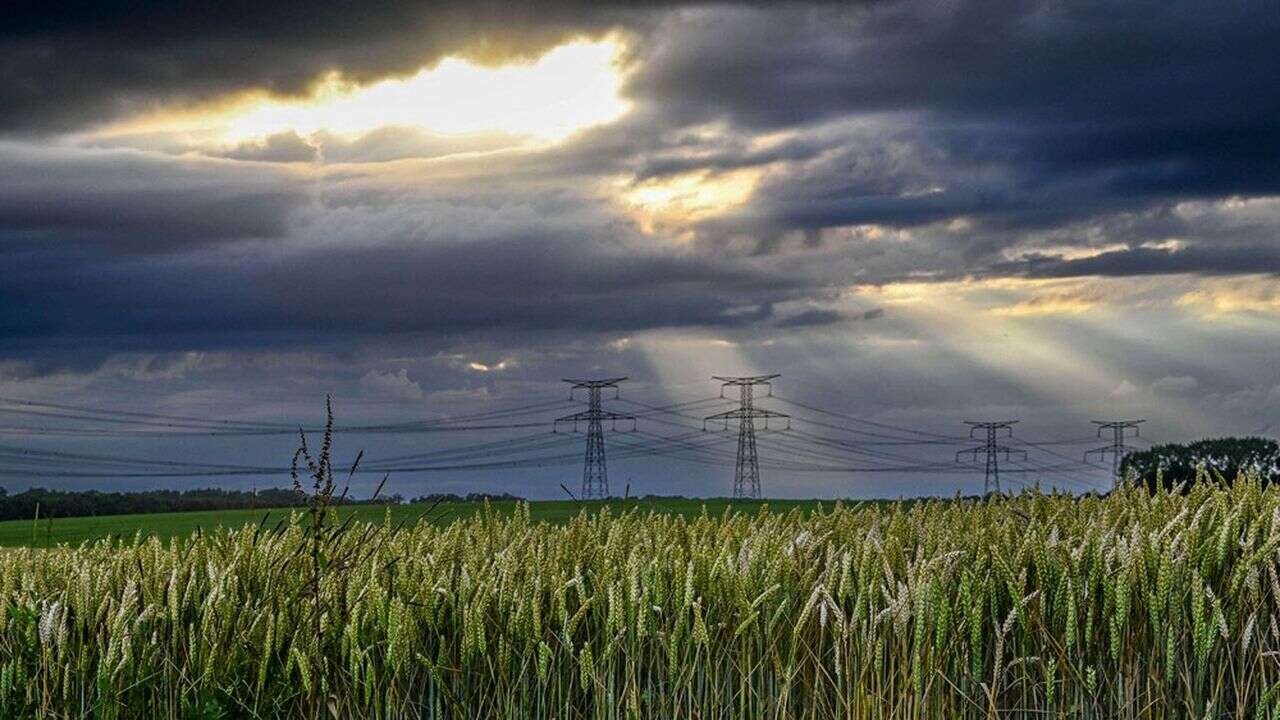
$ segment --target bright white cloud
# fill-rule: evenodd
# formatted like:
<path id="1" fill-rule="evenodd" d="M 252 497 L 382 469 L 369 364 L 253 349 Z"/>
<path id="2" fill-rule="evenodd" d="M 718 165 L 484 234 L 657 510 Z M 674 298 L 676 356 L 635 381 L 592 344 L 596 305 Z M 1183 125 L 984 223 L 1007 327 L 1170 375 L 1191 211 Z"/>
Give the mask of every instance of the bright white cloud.
<path id="1" fill-rule="evenodd" d="M 421 385 L 409 378 L 406 370 L 402 368 L 395 372 L 381 372 L 377 370 L 371 370 L 364 375 L 361 380 L 361 387 L 367 393 L 372 395 L 390 398 L 415 400 L 422 399 L 424 394 Z"/>
<path id="2" fill-rule="evenodd" d="M 277 99 L 261 94 L 218 108 L 179 113 L 169 112 L 113 126 L 105 134 L 170 133 L 217 133 L 232 142 L 292 133 L 303 135 L 330 133 L 354 136 L 389 127 L 413 127 L 443 134 L 501 133 L 544 140 L 558 140 L 584 128 L 616 120 L 628 110 L 628 103 L 619 95 L 623 79 L 617 62 L 623 46 L 616 38 L 594 42 L 580 41 L 561 45 L 532 62 L 489 67 L 451 56 L 409 78 L 384 80 L 368 86 L 358 87 L 336 73 L 324 78 L 310 98 L 298 101 Z"/>

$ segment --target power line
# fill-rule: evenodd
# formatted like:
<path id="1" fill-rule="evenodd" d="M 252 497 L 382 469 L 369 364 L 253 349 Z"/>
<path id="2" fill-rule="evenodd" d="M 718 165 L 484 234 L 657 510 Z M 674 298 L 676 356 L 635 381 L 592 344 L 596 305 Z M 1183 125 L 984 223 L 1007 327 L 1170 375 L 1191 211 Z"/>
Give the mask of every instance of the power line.
<path id="1" fill-rule="evenodd" d="M 1048 476 L 1055 485 L 1061 482 L 1086 490 L 1100 490 L 1104 488 L 1095 482 L 1080 474 L 1082 465 L 1077 461 L 1070 460 L 1070 464 L 1049 465 L 1032 459 L 1025 459 L 1020 461 L 1009 459 L 1008 461 L 1019 467 L 1044 476 Z M 1008 472 L 1007 467 L 1003 472 Z M 1091 470 L 1096 468 L 1089 466 Z"/>
<path id="2" fill-rule="evenodd" d="M 583 497 L 607 497 L 609 492 L 604 449 L 604 421 L 631 420 L 641 418 L 682 431 L 674 436 L 640 432 L 645 440 L 620 439 L 622 446 L 614 459 L 663 456 L 681 461 L 720 466 L 734 464 L 734 497 L 760 497 L 761 469 L 787 472 L 965 474 L 978 471 L 919 456 L 932 446 L 956 446 L 963 438 L 875 421 L 779 397 L 780 401 L 842 423 L 796 415 L 795 421 L 832 431 L 790 430 L 791 415 L 755 407 L 754 386 L 770 386 L 776 375 L 721 377 L 721 395 L 662 406 L 614 397 L 642 409 L 630 414 L 606 412 L 600 404 L 600 391 L 625 379 L 571 380 L 570 400 L 579 388 L 587 390 L 587 410 L 558 418 L 557 422 L 583 422 L 588 425 L 586 453 L 577 456 L 583 462 Z M 49 420 L 49 424 L 0 426 L 0 434 L 37 437 L 180 438 L 294 435 L 300 429 L 280 421 L 210 418 L 0 397 L 0 413 Z M 281 474 L 288 468 L 182 461 L 0 446 L 0 476 L 87 478 L 159 478 Z M 385 457 L 365 463 L 362 472 L 420 473 L 568 465 L 576 456 L 558 451 L 564 436 L 533 433 L 509 438 Z M 1000 490 L 1000 475 L 1042 473 L 1084 486 L 1097 487 L 1078 470 L 1096 468 L 1087 458 L 1112 452 L 1114 472 L 1127 449 L 1125 428 L 1136 430 L 1138 421 L 1096 421 L 1099 433 L 1125 423 L 1114 443 L 1088 452 L 1084 464 L 1048 446 L 1079 444 L 1087 438 L 1032 442 L 1013 438 L 1010 443 L 1037 449 L 1071 464 L 1050 464 L 1028 458 L 1026 452 L 999 444 L 998 438 L 1012 438 L 1012 421 L 970 424 L 970 439 L 987 430 L 986 444 L 961 450 L 956 456 L 985 454 L 984 490 Z M 545 423 L 519 420 L 565 402 L 558 400 L 437 418 L 339 427 L 345 433 L 378 435 L 489 432 L 545 428 Z M 736 454 L 720 446 L 729 439 L 698 442 L 695 421 L 721 420 L 728 431 L 731 420 L 738 422 Z M 710 403 L 725 402 L 724 387 L 739 387 L 738 407 L 703 418 L 694 414 Z M 770 418 L 787 420 L 787 435 L 766 435 Z M 760 446 L 779 455 L 761 463 Z M 89 462 L 105 466 L 100 473 L 81 470 Z M 1000 455 L 1015 467 L 1002 467 Z"/>
<path id="3" fill-rule="evenodd" d="M 702 417 L 689 414 L 680 410 L 713 403 L 723 403 L 727 400 L 722 396 L 712 396 L 696 400 L 683 402 L 665 406 L 657 406 L 628 398 L 616 398 L 621 402 L 645 408 L 645 411 L 634 413 L 639 417 L 647 417 L 655 415 L 668 415 L 700 421 Z"/>
<path id="4" fill-rule="evenodd" d="M 0 426 L 0 433 L 39 436 L 133 437 L 148 438 L 171 437 L 280 436 L 319 431 L 318 427 L 299 424 L 197 418 L 190 416 L 140 412 L 6 398 L 0 398 L 0 403 L 8 403 L 19 407 L 0 407 L 0 413 L 111 425 L 126 426 L 118 429 L 95 427 L 40 426 Z M 555 401 L 435 419 L 336 427 L 338 431 L 351 434 L 398 434 L 442 431 L 457 427 L 463 421 L 489 421 L 467 427 L 476 430 L 503 429 L 519 427 L 541 427 L 541 423 L 515 423 L 505 426 L 491 421 L 519 417 L 564 404 L 564 399 Z"/>
<path id="5" fill-rule="evenodd" d="M 828 416 L 848 421 L 903 433 L 936 439 L 956 441 L 965 441 L 966 438 L 903 427 L 878 421 L 874 421 L 809 405 L 780 396 L 775 396 L 779 401 Z M 864 431 L 860 431 L 842 428 L 851 431 L 881 437 L 893 437 L 875 434 Z"/>
<path id="6" fill-rule="evenodd" d="M 917 464 L 921 462 L 918 458 L 907 458 L 873 450 L 866 445 L 897 445 L 910 446 L 947 445 L 954 444 L 951 436 L 903 427 L 886 423 L 872 421 L 779 397 L 782 401 L 828 416 L 871 425 L 904 433 L 913 433 L 928 438 L 939 438 L 923 440 L 895 440 L 850 442 L 797 430 L 792 432 L 800 436 L 808 436 L 813 443 L 829 447 L 842 447 L 870 458 L 878 456 L 893 461 Z M 1066 470 L 1049 466 L 1035 461 L 1026 461 L 1030 467 L 1029 471 L 1054 475 L 1069 483 L 1096 490 L 1097 485 L 1087 480 L 1070 475 Z M 1043 445 L 1076 444 L 1089 441 L 1093 438 L 1073 438 L 1062 440 L 1051 440 L 1035 443 L 1020 440 L 1015 442 L 1032 446 L 1071 463 L 1073 468 L 1078 462 Z M 797 416 L 796 420 L 819 426 L 876 437 L 891 438 L 895 436 L 854 429 Z M 990 471 L 992 480 L 1000 471 L 999 456 L 992 458 Z M 1084 468 L 1095 469 L 1090 465 L 1080 464 Z M 967 450 L 959 454 L 973 451 Z"/>
<path id="7" fill-rule="evenodd" d="M 290 469 L 284 467 L 214 466 L 204 469 L 196 465 L 171 467 L 164 461 L 139 461 L 156 465 L 156 470 L 132 470 L 125 468 L 115 471 L 88 472 L 59 469 L 40 469 L 0 467 L 0 476 L 17 476 L 71 479 L 163 479 L 181 477 L 221 477 L 271 475 L 287 475 Z M 618 438 L 627 448 L 615 454 L 615 459 L 660 456 L 707 465 L 724 466 L 734 463 L 737 456 L 714 447 L 729 439 L 716 437 L 704 443 L 691 439 L 702 433 L 696 431 L 677 436 L 660 436 L 639 430 L 640 435 L 651 437 L 650 441 L 631 441 L 622 435 Z M 452 471 L 458 472 L 543 467 L 572 464 L 581 455 L 562 453 L 474 463 L 457 462 L 455 458 L 430 464 L 363 466 L 356 471 L 361 474 L 410 474 Z M 853 472 L 910 472 L 930 474 L 952 474 L 973 472 L 962 468 L 940 468 L 936 465 L 906 466 L 855 466 L 808 461 L 804 462 L 778 461 L 761 465 L 766 468 L 790 472 L 848 473 Z M 1025 470 L 1005 470 L 1006 473 L 1029 472 Z M 544 448 L 524 448 L 522 453 Z"/>
<path id="8" fill-rule="evenodd" d="M 288 424 L 259 421 L 231 419 L 212 419 L 181 415 L 141 412 L 116 409 L 101 409 L 88 406 L 56 403 L 9 397 L 0 397 L 0 403 L 15 405 L 21 408 L 41 408 L 94 415 L 103 415 L 137 419 L 141 421 L 168 420 L 219 426 L 245 426 L 258 428 L 271 427 L 290 429 Z M 0 412 L 21 412 L 17 409 L 0 408 Z M 36 414 L 32 412 L 23 414 Z"/>
<path id="9" fill-rule="evenodd" d="M 912 464 L 918 464 L 923 461 L 919 458 L 907 457 L 875 449 L 864 447 L 872 443 L 850 442 L 811 433 L 803 430 L 796 429 L 791 432 L 800 438 L 808 438 L 810 442 L 831 447 L 847 448 L 851 452 L 861 455 Z"/>
<path id="10" fill-rule="evenodd" d="M 432 451 L 392 456 L 366 461 L 362 465 L 372 467 L 393 463 L 411 461 L 438 461 L 444 459 L 455 460 L 468 459 L 474 457 L 488 457 L 540 450 L 564 443 L 568 438 L 563 435 L 544 432 L 536 434 L 498 440 L 489 442 L 445 448 Z"/>
<path id="11" fill-rule="evenodd" d="M 1075 469 L 1097 472 L 1100 468 L 1086 460 L 1083 462 L 1053 449 L 1048 445 L 1079 444 L 1079 441 L 1042 441 L 1034 442 L 1015 437 L 1012 442 L 1035 449 L 1071 464 Z M 1082 481 L 1092 489 L 1104 489 L 1096 483 L 1087 481 Z M 1085 438 L 1085 441 L 1091 442 L 1096 438 Z"/>
<path id="12" fill-rule="evenodd" d="M 296 436 L 300 430 L 180 432 L 108 430 L 89 428 L 32 427 L 25 426 L 0 426 L 0 434 L 22 436 L 128 438 L 149 439 L 178 439 L 232 437 L 271 437 Z M 335 431 L 353 435 L 400 435 L 476 431 L 546 428 L 545 421 L 537 422 L 481 424 L 470 425 L 410 426 L 395 427 L 381 426 L 355 427 L 338 427 Z M 315 429 L 304 429 L 303 432 L 313 432 Z"/>
<path id="13" fill-rule="evenodd" d="M 198 463 L 137 458 L 94 454 L 51 451 L 5 446 L 0 446 L 0 461 L 28 465 L 33 467 L 66 466 L 81 467 L 90 462 L 101 464 L 131 467 L 170 467 L 206 470 L 260 470 L 270 472 L 275 472 L 284 469 L 255 466 L 209 463 Z"/>

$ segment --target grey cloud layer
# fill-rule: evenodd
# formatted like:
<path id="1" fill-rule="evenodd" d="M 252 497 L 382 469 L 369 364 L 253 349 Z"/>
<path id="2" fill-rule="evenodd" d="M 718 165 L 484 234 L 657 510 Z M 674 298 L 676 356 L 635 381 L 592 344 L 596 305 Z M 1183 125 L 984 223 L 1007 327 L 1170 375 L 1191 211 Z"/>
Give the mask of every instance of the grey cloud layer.
<path id="1" fill-rule="evenodd" d="M 6 245 L 31 245 L 57 253 L 69 245 L 97 244 L 110 252 L 172 252 L 207 243 L 282 236 L 287 233 L 290 213 L 306 200 L 306 188 L 295 173 L 269 166 L 248 168 L 226 163 L 196 159 L 176 159 L 128 150 L 84 152 L 58 149 L 33 149 L 13 144 L 0 144 L 0 237 Z"/>
<path id="2" fill-rule="evenodd" d="M 435 181 L 414 169 L 391 179 L 359 171 L 284 171 L 267 164 L 144 157 L 132 152 L 83 151 L 79 167 L 57 155 L 48 164 L 62 168 L 33 190 L 24 185 L 25 167 L 0 176 L 0 186 L 18 198 L 1 207 L 0 346 L 20 357 L 50 339 L 92 336 L 118 347 L 163 348 L 271 343 L 323 342 L 330 334 L 375 336 L 398 333 L 626 332 L 653 327 L 734 326 L 771 319 L 774 303 L 815 294 L 807 280 L 737 263 L 725 263 L 643 237 L 604 200 L 568 187 L 573 183 L 542 184 L 535 193 L 498 176 Z M 22 193 L 48 194 L 47 215 L 26 211 Z"/>
<path id="3" fill-rule="evenodd" d="M 1098 4 L 894 2 L 852 9 L 795 5 L 780 11 L 733 9 L 683 12 L 657 35 L 628 87 L 633 96 L 659 107 L 676 123 L 725 122 L 743 134 L 792 130 L 800 135 L 769 150 L 727 146 L 695 158 L 657 159 L 644 167 L 650 176 L 692 169 L 700 161 L 721 170 L 786 160 L 793 166 L 770 175 L 746 210 L 703 228 L 709 237 L 746 236 L 767 244 L 781 235 L 863 223 L 912 226 L 963 216 L 976 222 L 975 236 L 1048 229 L 1092 217 L 1146 209 L 1181 200 L 1280 194 L 1280 91 L 1270 79 L 1280 68 L 1272 43 L 1280 30 L 1280 16 L 1250 3 L 1102 3 Z"/>
<path id="4" fill-rule="evenodd" d="M 920 0 L 859 5 L 547 5 L 523 12 L 499 4 L 249 4 L 90 3 L 60 15 L 20 2 L 1 31 L 0 103 L 11 139 L 0 146 L 0 337 L 20 355 L 34 338 L 108 334 L 167 347 L 202 338 L 277 333 L 281 343 L 333 332 L 620 331 L 659 327 L 807 326 L 841 321 L 841 314 L 821 308 L 779 319 L 777 303 L 821 301 L 848 285 L 915 278 L 1276 273 L 1280 213 L 1272 206 L 1245 225 L 1213 213 L 1190 222 L 1172 210 L 1181 203 L 1280 194 L 1279 56 L 1280 15 L 1247 4 L 1111 3 L 1086 6 L 1045 3 L 937 3 Z M 46 138 L 163 102 L 211 99 L 252 88 L 295 94 L 332 69 L 361 80 L 411 72 L 451 52 L 492 59 L 532 54 L 566 38 L 599 33 L 625 27 L 631 42 L 625 94 L 636 104 L 631 116 L 548 149 L 502 152 L 503 137 L 443 139 L 407 128 L 386 128 L 357 139 L 281 134 L 200 156 L 167 138 L 154 141 L 164 152 L 78 147 Z M 686 248 L 646 236 L 596 185 L 607 176 L 653 181 L 688 172 L 721 173 L 746 168 L 764 173 L 749 203 L 729 214 L 695 224 L 697 241 Z M 1094 258 L 1068 259 L 1062 248 L 1104 250 Z M 462 151 L 482 154 L 473 159 L 427 162 Z M 875 225 L 887 232 L 858 234 L 856 225 Z"/>

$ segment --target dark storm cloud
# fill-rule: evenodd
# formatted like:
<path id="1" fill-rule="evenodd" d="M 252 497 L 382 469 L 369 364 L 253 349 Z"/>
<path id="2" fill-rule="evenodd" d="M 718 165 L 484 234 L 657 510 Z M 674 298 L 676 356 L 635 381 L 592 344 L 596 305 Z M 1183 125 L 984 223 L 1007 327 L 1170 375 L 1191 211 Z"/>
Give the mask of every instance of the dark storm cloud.
<path id="1" fill-rule="evenodd" d="M 1135 248 L 1108 252 L 1086 258 L 1070 260 L 1047 257 L 1031 258 L 1020 263 L 997 266 L 994 271 L 1022 270 L 1027 276 L 1046 278 L 1088 276 L 1113 276 L 1117 277 L 1185 273 L 1208 275 L 1280 274 L 1280 246 L 1273 245 L 1262 247 L 1249 246 L 1224 248 L 1199 246 L 1180 249 Z"/>
<path id="2" fill-rule="evenodd" d="M 325 340 L 328 335 L 345 336 L 407 332 L 451 333 L 556 330 L 588 333 L 688 326 L 739 326 L 761 318 L 734 312 L 747 298 L 764 306 L 808 292 L 794 280 L 714 265 L 694 258 L 625 248 L 600 237 L 587 240 L 532 235 L 483 241 L 422 243 L 396 242 L 364 247 L 306 248 L 280 254 L 239 252 L 230 261 L 218 252 L 139 262 L 127 257 L 114 260 L 98 252 L 8 256 L 0 293 L 0 337 L 8 341 L 72 335 L 131 336 L 136 346 L 153 347 L 179 339 L 196 342 L 197 336 L 278 334 L 280 342 Z"/>
<path id="3" fill-rule="evenodd" d="M 797 164 L 764 184 L 743 214 L 703 228 L 708 235 L 750 235 L 767 244 L 781 234 L 869 222 L 908 227 L 966 215 L 997 229 L 1043 228 L 1093 215 L 1187 198 L 1279 193 L 1280 93 L 1272 80 L 1280 66 L 1271 44 L 1280 31 L 1280 16 L 1248 3 L 945 3 L 910 1 L 848 5 L 794 3 L 775 8 L 748 5 L 551 3 L 524 10 L 504 4 L 386 2 L 357 6 L 342 2 L 261 4 L 85 3 L 74 12 L 52 14 L 42 6 L 19 4 L 0 36 L 7 57 L 0 93 L 9 127 L 36 131 L 80 126 L 168 101 L 203 99 L 254 88 L 287 94 L 305 92 L 312 81 L 333 69 L 362 80 L 412 72 L 450 52 L 492 59 L 533 54 L 567 38 L 623 26 L 634 33 L 628 94 L 648 128 L 549 157 L 544 172 L 569 173 L 602 166 L 629 167 L 640 180 L 689 171 L 721 171 L 773 163 Z M 440 154 L 439 143 L 390 128 L 352 143 L 329 138 L 322 154 L 332 162 L 371 161 Z M 231 149 L 232 157 L 290 162 L 315 157 L 302 139 L 277 138 L 271 143 Z M 729 137 L 708 148 L 682 139 L 679 129 L 713 120 L 727 124 Z M 752 133 L 793 130 L 797 136 L 763 149 L 749 143 Z M 823 126 L 858 121 L 854 132 L 824 131 Z"/>
<path id="4" fill-rule="evenodd" d="M 287 133 L 206 152 L 225 159 L 198 159 L 163 137 L 143 144 L 175 154 L 0 145 L 0 242 L 4 242 L 4 332 L 12 338 L 119 333 L 161 342 L 164 333 L 296 333 L 576 329 L 586 332 L 672 326 L 723 326 L 774 319 L 731 312 L 791 300 L 812 301 L 847 283 L 972 276 L 1259 272 L 1274 267 L 1275 221 L 1244 233 L 1172 221 L 1157 211 L 1179 201 L 1280 193 L 1280 93 L 1275 83 L 1280 16 L 1244 5 L 987 3 L 913 0 L 855 5 L 793 4 L 778 6 L 551 3 L 524 10 L 497 4 L 84 3 L 62 14 L 24 3 L 11 8 L 1 31 L 0 126 L 26 134 L 79 128 L 167 103 L 210 99 L 248 89 L 298 94 L 329 70 L 363 81 L 415 71 L 451 52 L 491 60 L 530 55 L 571 37 L 628 28 L 630 116 L 548 148 L 498 153 L 464 164 L 433 164 L 379 184 L 380 162 L 502 149 L 504 137 L 441 138 L 408 128 L 384 128 L 357 138 Z M 701 242 L 679 253 L 635 249 L 633 221 L 579 187 L 620 175 L 639 183 L 688 172 L 714 174 L 755 167 L 769 168 L 744 206 L 696 226 Z M 1052 234 L 1060 245 L 1101 245 L 1114 238 L 1060 238 L 1064 228 L 1091 224 L 1126 234 L 1129 250 L 1069 262 L 1046 252 L 1012 264 L 1004 251 Z M 822 249 L 825 230 L 858 225 L 912 229 L 911 239 L 865 237 Z M 778 325 L 836 322 L 829 310 L 775 320 Z M 1177 253 L 1139 246 L 1173 237 L 1187 241 Z M 1110 217 L 1156 217 L 1141 228 L 1118 228 Z M 724 252 L 745 237 L 753 257 Z M 416 205 L 417 186 L 427 185 L 434 202 Z M 330 172 L 322 163 L 353 163 Z M 939 230 L 959 217 L 962 229 Z"/>
<path id="5" fill-rule="evenodd" d="M 792 166 L 775 169 L 742 213 L 704 225 L 706 236 L 753 236 L 768 250 L 780 234 L 866 223 L 910 227 L 962 216 L 978 222 L 980 231 L 1009 232 L 1044 229 L 1109 213 L 1138 210 L 1187 199 L 1280 194 L 1280 87 L 1270 79 L 1280 72 L 1274 40 L 1280 33 L 1280 15 L 1252 3 L 939 3 L 922 0 L 855 7 L 791 6 L 780 10 L 722 9 L 681 12 L 653 35 L 627 91 L 641 102 L 659 106 L 672 124 L 723 122 L 740 134 L 787 131 L 798 135 L 769 149 L 729 144 L 681 157 L 649 159 L 641 168 L 648 177 L 705 167 L 718 170 L 787 160 Z"/>
<path id="6" fill-rule="evenodd" d="M 922 111 L 951 118 L 1017 120 L 1022 127 L 1071 127 L 1074 123 L 1136 131 L 1130 121 L 1163 119 L 1146 127 L 1157 134 L 1190 124 L 1200 127 L 1260 127 L 1266 111 L 1280 109 L 1278 94 L 1268 83 L 1278 62 L 1271 51 L 1280 19 L 1253 3 L 1113 2 L 1063 4 L 1026 2 L 929 2 L 920 0 L 869 4 L 855 7 L 790 5 L 782 9 L 725 9 L 687 13 L 673 18 L 655 35 L 643 66 L 630 84 L 631 94 L 663 102 L 691 122 L 729 116 L 739 127 L 780 128 L 864 113 Z"/>
<path id="7" fill-rule="evenodd" d="M 24 2 L 7 4 L 0 30 L 0 108 L 0 130 L 39 132 L 80 128 L 171 102 L 197 102 L 256 88 L 283 95 L 303 95 L 320 76 L 333 71 L 360 82 L 413 72 L 449 54 L 463 54 L 487 61 L 531 56 L 569 38 L 600 33 L 621 25 L 643 26 L 647 3 L 593 3 L 562 1 L 526 5 L 494 2 L 419 2 L 408 0 L 289 2 L 187 2 L 112 0 L 60 3 Z"/>
<path id="8" fill-rule="evenodd" d="M 0 242 L 36 242 L 56 254 L 66 244 L 92 244 L 123 252 L 171 252 L 215 241 L 281 237 L 287 232 L 289 216 L 306 198 L 305 184 L 297 176 L 275 169 L 196 159 L 175 159 L 127 150 L 83 152 L 54 149 L 32 149 L 15 145 L 0 145 Z"/>
<path id="9" fill-rule="evenodd" d="M 847 319 L 842 313 L 833 310 L 811 309 L 779 320 L 776 325 L 781 328 L 797 328 L 829 325 L 841 322 Z"/>

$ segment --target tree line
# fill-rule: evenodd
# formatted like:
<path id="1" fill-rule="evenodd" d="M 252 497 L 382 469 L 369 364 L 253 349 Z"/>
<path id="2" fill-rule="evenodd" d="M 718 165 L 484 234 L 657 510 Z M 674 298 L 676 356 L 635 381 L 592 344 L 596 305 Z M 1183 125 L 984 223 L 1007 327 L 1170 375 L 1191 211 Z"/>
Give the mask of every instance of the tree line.
<path id="1" fill-rule="evenodd" d="M 1151 490 L 1158 488 L 1171 489 L 1181 484 L 1188 487 L 1202 477 L 1199 470 L 1204 469 L 1208 479 L 1232 483 L 1241 472 L 1257 472 L 1264 485 L 1280 481 L 1280 445 L 1274 440 L 1257 437 L 1227 437 L 1207 439 L 1185 444 L 1173 443 L 1156 445 L 1147 450 L 1129 453 L 1123 460 L 1120 468 L 1122 477 L 1130 478 Z"/>
<path id="2" fill-rule="evenodd" d="M 13 495 L 0 487 L 0 520 L 107 515 L 264 508 L 301 506 L 306 504 L 306 497 L 289 488 L 267 488 L 255 492 L 212 488 L 185 490 L 151 490 L 135 492 L 65 491 L 35 487 Z M 405 501 L 400 495 L 378 497 L 375 501 L 343 499 L 343 504 L 397 504 Z"/>

